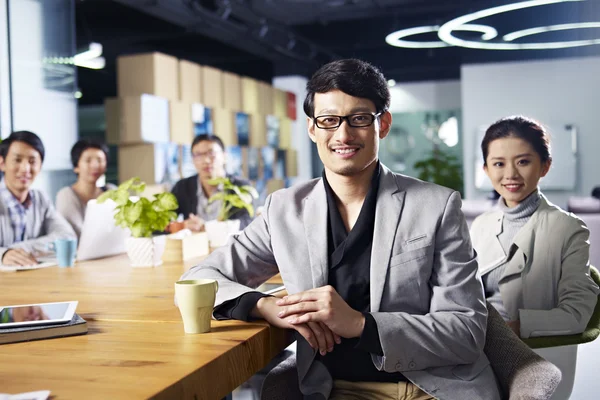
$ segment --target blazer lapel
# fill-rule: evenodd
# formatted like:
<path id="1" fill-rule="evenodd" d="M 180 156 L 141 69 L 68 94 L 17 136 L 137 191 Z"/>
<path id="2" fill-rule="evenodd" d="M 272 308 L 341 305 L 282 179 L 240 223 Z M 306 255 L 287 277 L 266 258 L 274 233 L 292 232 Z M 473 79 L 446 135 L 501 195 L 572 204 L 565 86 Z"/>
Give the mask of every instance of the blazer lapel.
<path id="1" fill-rule="evenodd" d="M 326 285 L 328 280 L 328 243 L 327 232 L 328 214 L 326 193 L 322 178 L 316 185 L 314 189 L 305 200 L 305 205 L 303 215 L 305 234 L 308 244 L 308 250 L 310 261 L 313 287 L 316 288 Z"/>
<path id="2" fill-rule="evenodd" d="M 485 247 L 485 254 L 478 254 L 478 259 L 482 264 L 480 267 L 480 276 L 485 274 L 502 264 L 506 261 L 506 255 L 498 238 L 498 237 L 502 232 L 502 228 L 503 216 L 501 212 L 497 212 L 491 228 L 493 236 L 489 245 Z"/>
<path id="3" fill-rule="evenodd" d="M 371 311 L 375 312 L 379 311 L 382 297 L 387 276 L 387 271 L 398 226 L 405 196 L 405 192 L 401 190 L 395 176 L 386 168 L 382 166 L 382 174 L 377 198 L 373 242 L 370 261 L 370 293 Z"/>

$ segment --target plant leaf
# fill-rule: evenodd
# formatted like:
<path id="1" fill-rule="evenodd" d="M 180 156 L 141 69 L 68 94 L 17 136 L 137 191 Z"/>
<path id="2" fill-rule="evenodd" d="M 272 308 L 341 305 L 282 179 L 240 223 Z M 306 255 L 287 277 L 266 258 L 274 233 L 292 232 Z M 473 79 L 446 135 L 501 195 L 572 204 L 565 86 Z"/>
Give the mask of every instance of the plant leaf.
<path id="1" fill-rule="evenodd" d="M 163 210 L 176 210 L 178 207 L 178 202 L 176 197 L 171 193 L 166 192 L 168 193 L 161 193 L 157 195 L 157 199 L 158 203 Z"/>

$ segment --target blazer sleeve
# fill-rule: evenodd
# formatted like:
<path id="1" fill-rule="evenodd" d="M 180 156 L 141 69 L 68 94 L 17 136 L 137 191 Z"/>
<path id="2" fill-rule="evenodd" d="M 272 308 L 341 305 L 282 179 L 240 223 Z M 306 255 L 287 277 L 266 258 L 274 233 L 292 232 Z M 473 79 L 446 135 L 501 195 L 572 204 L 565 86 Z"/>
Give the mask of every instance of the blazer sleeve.
<path id="1" fill-rule="evenodd" d="M 572 232 L 564 242 L 562 250 L 561 273 L 557 291 L 558 297 L 557 307 L 549 310 L 525 309 L 519 309 L 520 327 L 520 333 L 523 338 L 542 336 L 564 335 L 579 334 L 585 330 L 593 312 L 598 298 L 599 289 L 590 276 L 589 265 L 589 230 L 583 221 L 575 218 L 570 218 L 572 227 L 567 231 Z M 559 234 L 564 234 L 564 230 L 559 229 Z"/>
<path id="2" fill-rule="evenodd" d="M 21 248 L 31 253 L 48 253 L 48 244 L 58 239 L 77 239 L 75 232 L 66 220 L 61 216 L 43 193 L 37 192 L 38 195 L 42 196 L 42 203 L 45 208 L 43 215 L 43 228 L 39 237 L 21 242 L 16 243 L 10 247 L 13 248 Z"/>
<path id="3" fill-rule="evenodd" d="M 76 196 L 78 196 L 68 187 L 62 189 L 57 193 L 56 200 L 56 209 L 59 214 L 64 217 L 74 230 L 77 237 L 80 237 L 84 219 L 84 215 L 82 211 L 80 203 Z"/>
<path id="4" fill-rule="evenodd" d="M 481 281 L 477 274 L 477 262 L 472 248 L 466 221 L 462 213 L 460 197 L 457 192 L 453 192 L 448 199 L 435 235 L 433 264 L 429 284 L 431 289 L 430 310 L 426 315 L 416 315 L 405 312 L 376 312 L 372 314 L 376 320 L 384 356 L 371 355 L 374 365 L 380 370 L 391 372 L 417 370 L 434 367 L 473 363 L 481 356 L 485 342 L 485 332 L 487 320 L 487 311 Z"/>
<path id="5" fill-rule="evenodd" d="M 265 211 L 248 226 L 243 232 L 232 236 L 227 244 L 210 254 L 207 258 L 184 274 L 180 279 L 214 279 L 218 281 L 219 287 L 216 297 L 215 308 L 228 300 L 235 299 L 253 290 L 279 272 L 272 252 L 269 224 L 269 205 L 272 198 L 268 197 L 265 204 Z"/>

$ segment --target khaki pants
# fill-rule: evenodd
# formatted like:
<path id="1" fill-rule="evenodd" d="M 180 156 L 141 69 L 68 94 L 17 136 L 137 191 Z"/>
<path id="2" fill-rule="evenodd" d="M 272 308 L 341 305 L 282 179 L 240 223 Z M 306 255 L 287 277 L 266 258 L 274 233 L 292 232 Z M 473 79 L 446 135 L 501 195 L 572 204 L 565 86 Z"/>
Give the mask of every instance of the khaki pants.
<path id="1" fill-rule="evenodd" d="M 340 380 L 335 380 L 333 384 L 333 389 L 331 393 L 330 400 L 431 400 L 435 399 L 410 382 L 386 383 L 388 382 L 352 382 Z"/>

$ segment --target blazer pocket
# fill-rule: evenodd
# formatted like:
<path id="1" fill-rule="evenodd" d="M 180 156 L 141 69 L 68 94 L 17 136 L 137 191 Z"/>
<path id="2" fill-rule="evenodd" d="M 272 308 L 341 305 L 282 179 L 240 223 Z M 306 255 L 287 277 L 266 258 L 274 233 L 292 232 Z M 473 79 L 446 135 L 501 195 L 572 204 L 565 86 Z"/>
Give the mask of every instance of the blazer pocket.
<path id="1" fill-rule="evenodd" d="M 390 262 L 390 268 L 396 267 L 411 261 L 427 257 L 428 254 L 431 247 L 432 246 L 428 245 L 427 246 L 415 249 L 402 252 L 391 257 Z"/>
<path id="2" fill-rule="evenodd" d="M 476 378 L 484 369 L 490 365 L 489 361 L 486 356 L 482 354 L 477 361 L 471 364 L 461 365 L 456 366 L 452 370 L 453 375 L 461 379 L 466 381 L 470 381 Z"/>

